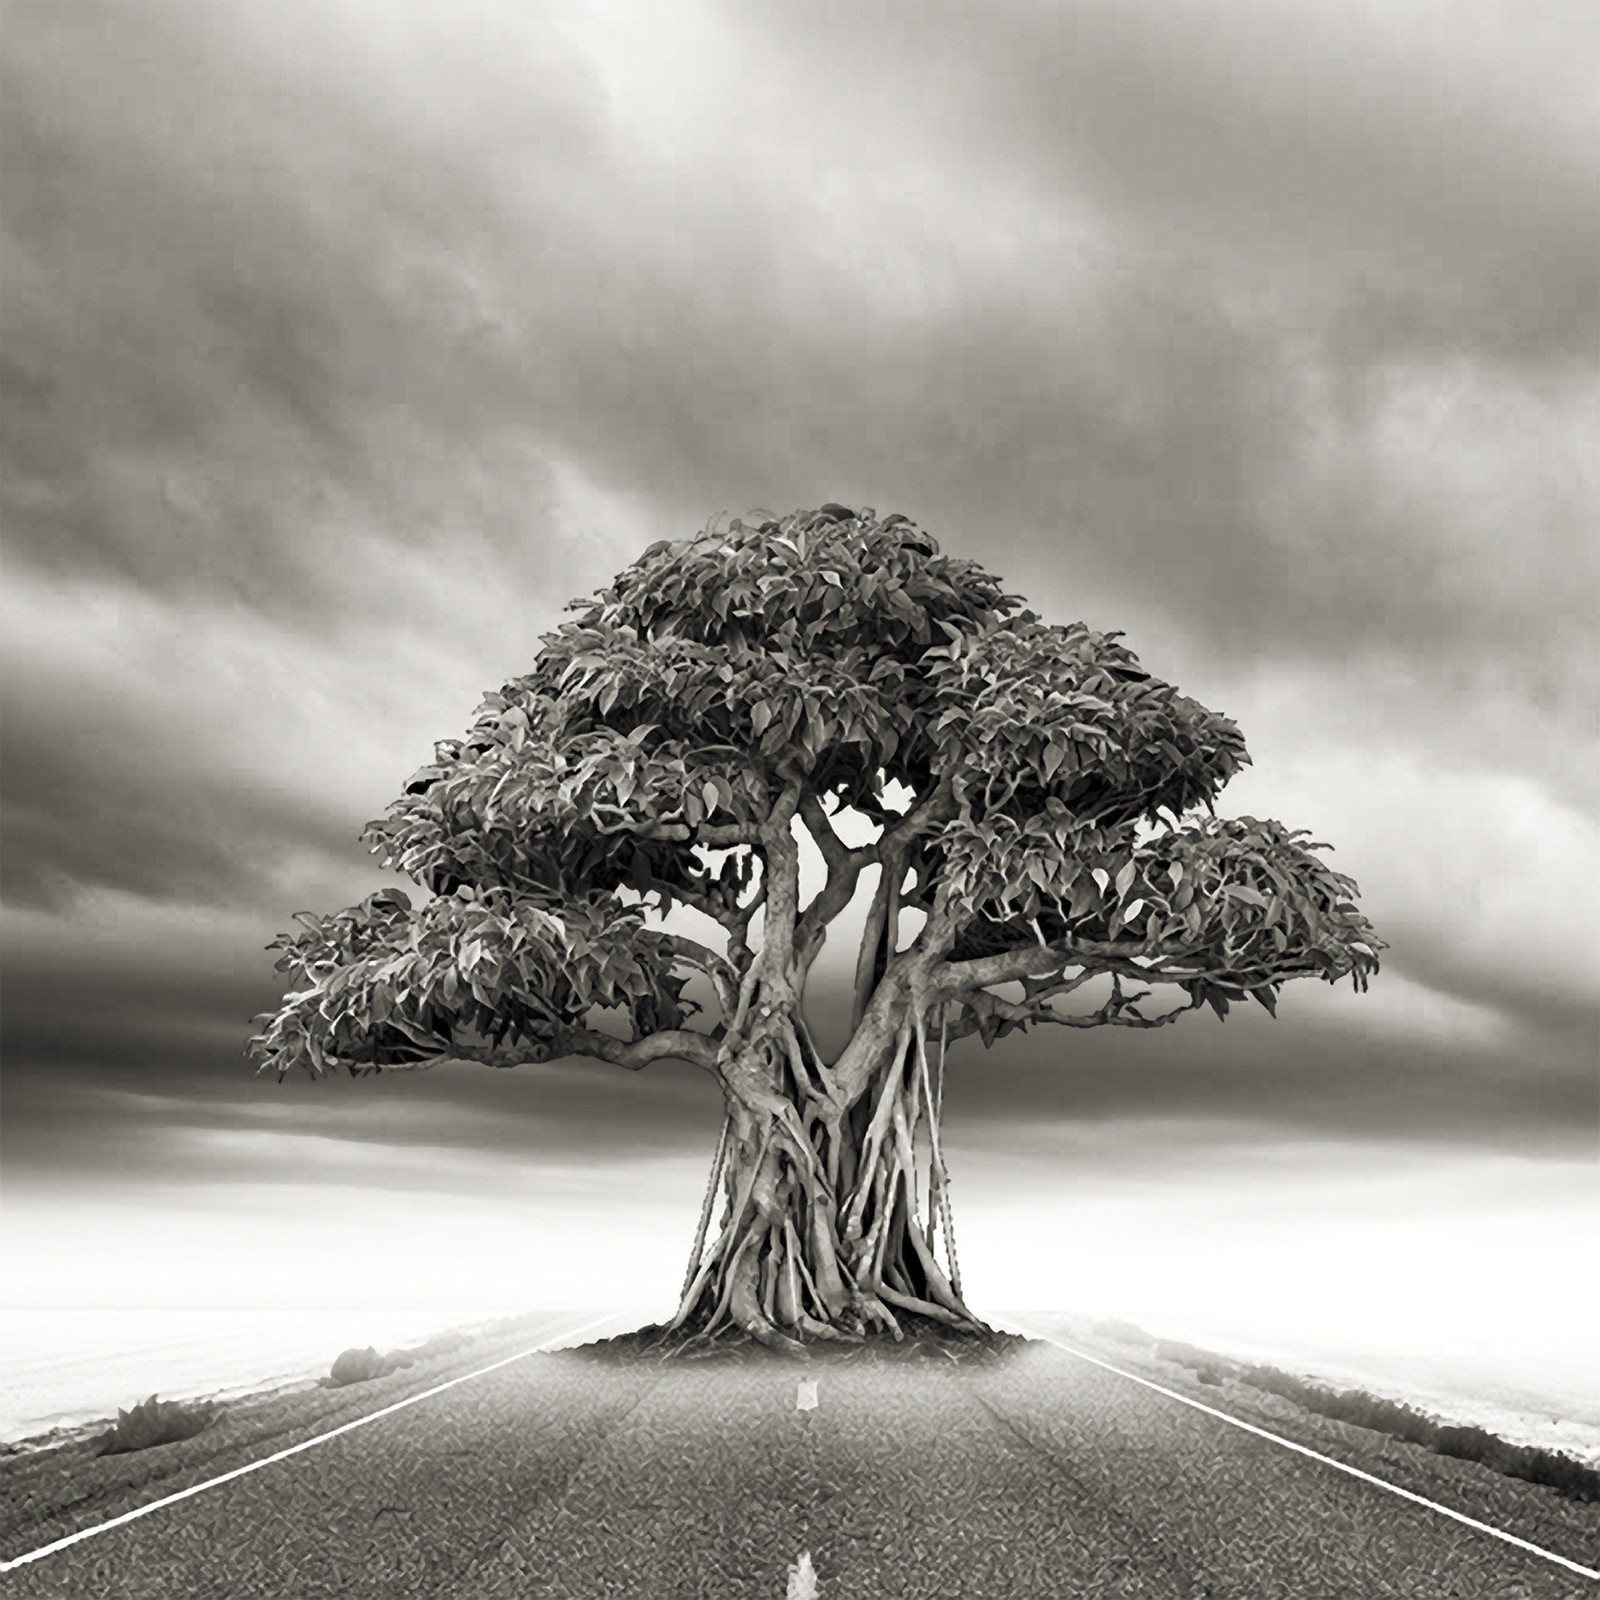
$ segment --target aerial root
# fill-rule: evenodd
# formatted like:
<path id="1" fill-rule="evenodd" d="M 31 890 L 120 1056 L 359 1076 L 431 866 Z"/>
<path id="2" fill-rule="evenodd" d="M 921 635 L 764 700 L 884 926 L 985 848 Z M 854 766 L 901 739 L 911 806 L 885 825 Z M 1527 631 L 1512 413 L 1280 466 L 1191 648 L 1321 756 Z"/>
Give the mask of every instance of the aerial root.
<path id="1" fill-rule="evenodd" d="M 858 1116 L 807 1095 L 803 1104 L 752 1107 L 748 1119 L 733 1112 L 726 1127 L 726 1159 L 713 1162 L 713 1176 L 726 1205 L 719 1235 L 705 1248 L 710 1214 L 703 1212 L 685 1288 L 667 1331 L 692 1330 L 695 1343 L 751 1339 L 773 1349 L 804 1355 L 806 1341 L 859 1342 L 874 1331 L 905 1339 L 898 1313 L 969 1333 L 984 1330 L 961 1298 L 938 1127 L 943 1072 L 932 1073 L 921 1018 L 901 1026 L 897 1048 Z M 930 1146 L 928 1216 L 922 1217 L 917 1138 L 927 1121 Z M 797 1094 L 812 1081 L 806 1047 L 795 1039 L 787 1052 Z M 937 1260 L 942 1222 L 949 1267 Z"/>
<path id="2" fill-rule="evenodd" d="M 918 1314 L 965 1331 L 981 1331 L 982 1325 L 972 1318 L 959 1315 L 931 1302 L 880 1284 L 877 1291 L 884 1300 L 906 1312 Z"/>

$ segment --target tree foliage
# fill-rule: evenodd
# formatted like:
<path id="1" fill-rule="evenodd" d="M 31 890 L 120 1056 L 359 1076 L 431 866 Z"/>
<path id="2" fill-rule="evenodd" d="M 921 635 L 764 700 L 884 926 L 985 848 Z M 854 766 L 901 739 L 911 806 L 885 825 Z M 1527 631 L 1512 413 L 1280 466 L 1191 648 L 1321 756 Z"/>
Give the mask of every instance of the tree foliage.
<path id="1" fill-rule="evenodd" d="M 1044 623 L 975 562 L 951 557 L 909 519 L 831 506 L 655 545 L 545 637 L 531 670 L 486 695 L 463 739 L 444 741 L 366 837 L 374 853 L 429 892 L 424 904 L 387 890 L 330 917 L 299 913 L 301 931 L 274 944 L 293 987 L 249 1047 L 262 1069 L 359 1072 L 465 1058 L 506 1065 L 583 1053 L 631 1067 L 674 1055 L 716 1070 L 737 1041 L 762 949 L 799 983 L 867 866 L 881 867 L 859 970 L 858 1021 L 881 985 L 914 958 L 917 991 L 941 1006 L 951 1033 L 997 1034 L 1041 1021 L 1159 1026 L 1121 985 L 1167 983 L 1220 1014 L 1251 997 L 1271 1011 L 1282 982 L 1301 975 L 1366 984 L 1382 947 L 1355 905 L 1356 886 L 1278 822 L 1194 816 L 1249 759 L 1238 727 L 1147 672 L 1113 634 Z M 806 907 L 784 890 L 787 838 L 803 824 L 829 861 L 829 885 Z M 659 915 L 680 904 L 700 910 L 724 929 L 715 947 L 662 929 Z M 1109 972 L 1114 998 L 1085 1022 L 1050 1003 Z M 872 846 L 847 848 L 830 821 L 850 807 L 879 826 Z M 888 903 L 926 919 L 910 948 L 882 943 Z M 704 1012 L 686 991 L 697 976 L 718 1002 Z M 764 905 L 759 950 L 750 930 Z"/>

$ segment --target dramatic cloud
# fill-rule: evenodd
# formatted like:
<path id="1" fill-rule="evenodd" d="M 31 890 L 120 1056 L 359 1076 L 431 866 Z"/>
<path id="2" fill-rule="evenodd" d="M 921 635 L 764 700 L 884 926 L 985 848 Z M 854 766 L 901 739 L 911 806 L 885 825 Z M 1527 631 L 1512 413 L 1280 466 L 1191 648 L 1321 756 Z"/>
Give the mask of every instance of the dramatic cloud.
<path id="1" fill-rule="evenodd" d="M 490 686 L 529 667 L 540 631 L 649 544 L 723 513 L 840 501 L 905 511 L 1054 617 L 1122 629 L 1152 669 L 1242 723 L 1255 758 L 1222 809 L 1278 817 L 1332 842 L 1391 951 L 1373 993 L 1291 993 L 1281 1013 L 1116 1037 L 1075 1033 L 962 1051 L 949 1138 L 999 1205 L 1006 1175 L 1194 1173 L 1216 1149 L 1380 1151 L 1384 1160 L 1554 1158 L 1593 1136 L 1597 965 L 1585 887 L 1598 877 L 1596 640 L 1600 112 L 1590 81 L 1600 19 L 1589 5 L 1260 0 L 919 6 L 423 3 L 79 0 L 9 7 L 4 37 L 0 479 L 7 554 L 0 612 L 7 1184 L 35 1194 L 177 1182 L 215 1196 L 277 1181 L 484 1202 L 519 1171 L 587 1170 L 610 1193 L 642 1154 L 686 1177 L 717 1116 L 710 1082 L 684 1067 L 621 1077 L 591 1066 L 278 1088 L 243 1070 L 245 1020 L 279 993 L 264 946 L 296 910 L 342 906 L 384 882 L 356 837 Z M 817 1026 L 835 1030 L 849 928 L 825 956 Z"/>

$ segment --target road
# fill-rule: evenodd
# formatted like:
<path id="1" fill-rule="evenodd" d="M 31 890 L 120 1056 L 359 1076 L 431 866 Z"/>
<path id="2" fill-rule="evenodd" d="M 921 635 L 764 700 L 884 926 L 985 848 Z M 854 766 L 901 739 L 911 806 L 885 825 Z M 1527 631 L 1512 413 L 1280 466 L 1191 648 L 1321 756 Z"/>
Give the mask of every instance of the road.
<path id="1" fill-rule="evenodd" d="M 517 1360 L 296 1454 L 6 1573 L 4 1594 L 116 1600 L 435 1596 L 477 1600 L 627 1596 L 783 1599 L 789 1565 L 810 1551 L 820 1597 L 1193 1597 L 1314 1600 L 1553 1600 L 1600 1596 L 1600 1585 L 1046 1346 L 1034 1346 L 992 1367 L 817 1365 L 818 1408 L 799 1412 L 792 1364 L 612 1366 L 569 1351 Z M 1595 1507 L 1573 1507 L 1542 1491 L 1396 1445 L 1392 1470 L 1443 1493 L 1455 1483 L 1474 1516 L 1492 1503 L 1571 1558 L 1594 1566 L 1600 1543 Z M 134 1490 L 101 1489 L 60 1513 L 36 1490 L 36 1516 L 10 1519 L 0 1550 L 7 1558 L 250 1460 L 247 1446 L 201 1458 L 198 1440 L 163 1450 L 197 1450 L 183 1470 Z M 1335 1455 L 1349 1444 L 1337 1426 L 1304 1417 L 1299 1438 Z M 256 1458 L 327 1427 L 307 1411 L 287 1434 L 254 1448 Z M 374 1390 L 369 1410 L 394 1398 Z"/>

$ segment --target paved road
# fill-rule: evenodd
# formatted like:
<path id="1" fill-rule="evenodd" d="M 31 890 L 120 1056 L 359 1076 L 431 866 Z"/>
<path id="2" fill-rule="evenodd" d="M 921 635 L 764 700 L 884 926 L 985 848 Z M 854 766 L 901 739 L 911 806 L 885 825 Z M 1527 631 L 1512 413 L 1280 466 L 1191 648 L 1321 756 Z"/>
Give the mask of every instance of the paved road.
<path id="1" fill-rule="evenodd" d="M 204 1597 L 433 1596 L 478 1600 L 626 1596 L 784 1597 L 789 1563 L 811 1551 L 823 1600 L 877 1597 L 1293 1597 L 1297 1600 L 1554 1600 L 1600 1596 L 1600 1586 L 1046 1347 L 1032 1348 L 996 1368 L 818 1366 L 819 1408 L 798 1413 L 793 1367 L 608 1367 L 571 1352 L 530 1357 L 1 1577 L 6 1595 L 146 1600 Z M 1592 1566 L 1600 1548 L 1598 1519 L 1560 1503 L 1540 1526 Z M 56 1521 L 8 1533 L 6 1556 L 126 1507 L 103 1498 Z M 1551 1491 L 1524 1489 L 1529 1507 L 1543 1506 Z"/>

